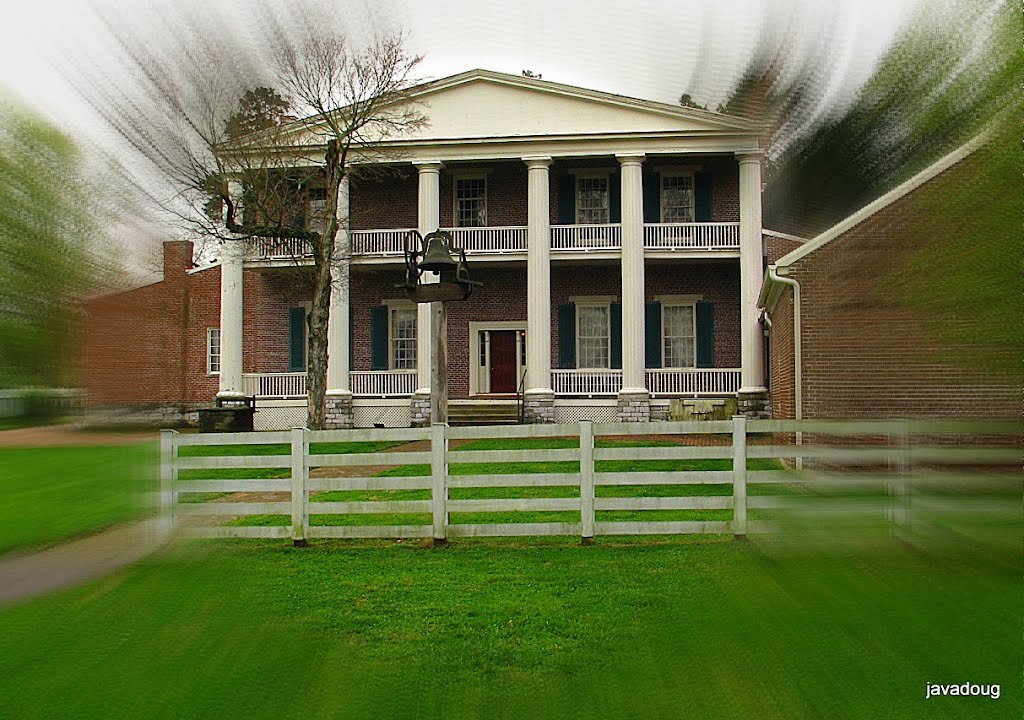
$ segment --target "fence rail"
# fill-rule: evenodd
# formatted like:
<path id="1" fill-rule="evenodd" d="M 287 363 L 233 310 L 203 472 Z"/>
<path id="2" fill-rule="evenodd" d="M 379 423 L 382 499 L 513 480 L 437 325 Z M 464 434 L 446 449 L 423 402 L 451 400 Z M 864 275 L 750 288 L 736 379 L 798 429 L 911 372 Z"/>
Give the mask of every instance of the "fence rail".
<path id="1" fill-rule="evenodd" d="M 936 518 L 958 527 L 995 517 L 1005 526 L 1020 521 L 1018 430 L 1007 426 L 972 426 L 973 437 L 988 444 L 963 447 L 962 425 L 913 425 L 902 421 L 838 422 L 755 421 L 736 416 L 733 420 L 646 424 L 627 423 L 450 428 L 441 424 L 426 428 L 209 434 L 187 435 L 165 430 L 161 437 L 161 515 L 166 531 L 197 537 L 286 538 L 302 543 L 311 538 L 433 538 L 438 541 L 459 537 L 546 535 L 580 536 L 585 542 L 599 536 L 704 533 L 744 535 L 773 529 L 763 518 L 751 519 L 750 512 L 812 513 L 814 525 L 828 529 L 839 513 L 877 520 L 906 532 Z M 449 442 L 498 439 L 528 441 L 562 437 L 564 447 L 507 449 L 451 448 Z M 412 451 L 352 452 L 353 443 L 399 443 L 422 440 L 427 449 Z M 798 473 L 777 464 L 765 467 L 766 458 L 801 459 L 813 466 Z M 629 437 L 657 433 L 658 444 L 636 447 Z M 381 466 L 405 466 L 397 477 L 374 475 Z M 917 462 L 929 470 L 920 482 L 909 470 Z M 255 516 L 279 516 L 277 525 L 258 517 L 256 527 L 243 524 Z M 980 467 L 987 471 L 965 484 L 964 475 Z M 971 497 L 951 493 L 950 488 L 971 487 Z M 912 445 L 911 438 L 935 440 L 929 445 Z M 864 488 L 881 488 L 877 494 L 864 494 Z M 254 446 L 250 454 L 238 454 L 246 446 Z"/>

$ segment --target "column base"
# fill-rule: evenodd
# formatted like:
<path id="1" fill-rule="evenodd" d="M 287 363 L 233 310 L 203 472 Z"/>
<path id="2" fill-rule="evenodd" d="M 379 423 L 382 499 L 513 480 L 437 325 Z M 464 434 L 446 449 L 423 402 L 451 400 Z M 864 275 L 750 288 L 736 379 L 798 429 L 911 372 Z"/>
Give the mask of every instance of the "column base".
<path id="1" fill-rule="evenodd" d="M 351 429 L 354 425 L 352 394 L 347 392 L 328 392 L 325 397 L 325 429 Z"/>
<path id="2" fill-rule="evenodd" d="M 410 402 L 410 423 L 412 427 L 425 427 L 430 425 L 431 421 L 431 396 L 429 390 L 425 392 L 418 389 L 411 397 Z"/>
<path id="3" fill-rule="evenodd" d="M 530 389 L 524 395 L 524 414 L 523 421 L 527 424 L 551 424 L 555 423 L 554 392 L 548 389 Z"/>
<path id="4" fill-rule="evenodd" d="M 617 418 L 619 422 L 649 422 L 651 418 L 650 393 L 645 390 L 626 389 L 620 392 L 617 398 Z"/>
<path id="5" fill-rule="evenodd" d="M 750 419 L 770 419 L 769 393 L 765 390 L 741 390 L 737 396 L 737 413 Z"/>

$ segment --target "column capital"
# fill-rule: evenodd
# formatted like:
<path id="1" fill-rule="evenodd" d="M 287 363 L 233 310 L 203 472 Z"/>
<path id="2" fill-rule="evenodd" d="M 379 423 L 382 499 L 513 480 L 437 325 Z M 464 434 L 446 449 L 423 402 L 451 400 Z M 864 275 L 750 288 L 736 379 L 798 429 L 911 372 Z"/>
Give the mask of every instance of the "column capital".
<path id="1" fill-rule="evenodd" d="M 431 159 L 421 159 L 419 160 L 413 160 L 412 163 L 420 173 L 438 173 L 441 169 L 443 165 L 442 161 Z"/>
<path id="2" fill-rule="evenodd" d="M 536 168 L 547 168 L 554 162 L 550 156 L 527 156 L 522 158 L 523 161 L 529 169 Z"/>
<path id="3" fill-rule="evenodd" d="M 622 152 L 615 155 L 621 166 L 635 165 L 639 166 L 645 161 L 645 153 L 639 152 Z"/>
<path id="4" fill-rule="evenodd" d="M 734 154 L 740 164 L 760 164 L 765 154 L 763 149 L 736 151 Z"/>

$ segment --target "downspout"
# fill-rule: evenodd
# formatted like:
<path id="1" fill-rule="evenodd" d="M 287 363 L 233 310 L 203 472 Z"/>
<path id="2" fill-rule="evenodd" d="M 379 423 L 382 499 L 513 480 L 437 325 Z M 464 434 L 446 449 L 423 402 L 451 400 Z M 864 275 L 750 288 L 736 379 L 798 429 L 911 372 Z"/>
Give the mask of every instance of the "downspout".
<path id="1" fill-rule="evenodd" d="M 795 279 L 779 276 L 776 265 L 769 265 L 768 273 L 771 280 L 792 287 L 793 291 L 793 318 L 794 350 L 794 404 L 795 420 L 802 420 L 802 349 L 801 326 L 801 298 L 800 285 Z M 802 445 L 802 431 L 796 431 L 796 442 L 798 446 Z M 796 465 L 798 470 L 802 469 L 802 457 L 797 457 Z"/>

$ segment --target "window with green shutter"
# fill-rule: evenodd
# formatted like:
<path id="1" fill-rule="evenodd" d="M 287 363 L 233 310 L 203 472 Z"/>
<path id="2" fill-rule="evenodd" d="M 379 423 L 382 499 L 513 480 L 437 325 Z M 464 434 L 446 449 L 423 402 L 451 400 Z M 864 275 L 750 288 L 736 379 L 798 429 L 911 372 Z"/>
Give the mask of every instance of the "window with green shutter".
<path id="1" fill-rule="evenodd" d="M 576 306 L 572 303 L 559 305 L 557 313 L 558 323 L 558 356 L 560 369 L 572 369 L 576 367 Z"/>
<path id="2" fill-rule="evenodd" d="M 304 372 L 306 368 L 306 350 L 307 344 L 306 321 L 306 312 L 303 307 L 289 308 L 289 372 Z"/>
<path id="3" fill-rule="evenodd" d="M 696 367 L 701 368 L 712 368 L 716 365 L 714 361 L 715 351 L 714 306 L 712 302 L 698 302 L 695 307 L 696 313 Z"/>

